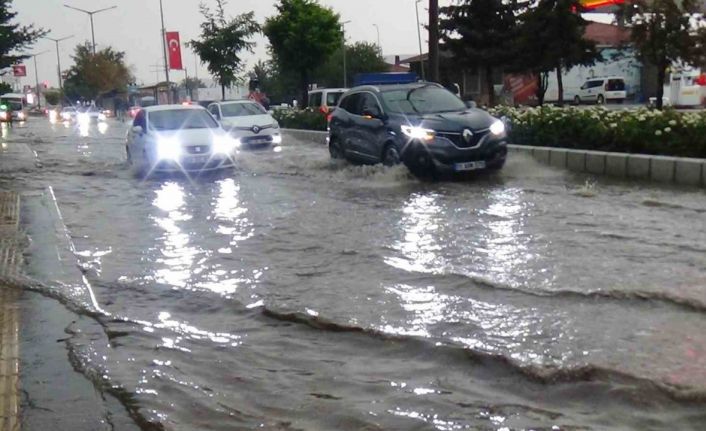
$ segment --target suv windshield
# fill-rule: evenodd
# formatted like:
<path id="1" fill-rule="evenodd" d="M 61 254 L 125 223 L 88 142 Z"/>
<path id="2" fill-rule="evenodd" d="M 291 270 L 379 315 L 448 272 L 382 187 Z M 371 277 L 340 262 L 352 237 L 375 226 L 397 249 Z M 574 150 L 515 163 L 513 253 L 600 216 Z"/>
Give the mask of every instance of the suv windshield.
<path id="1" fill-rule="evenodd" d="M 426 86 L 409 89 L 400 89 L 385 91 L 382 92 L 382 97 L 386 104 L 392 112 L 407 114 L 423 114 L 445 112 L 463 111 L 467 109 L 464 103 L 457 97 L 447 90 L 436 86 Z"/>
<path id="2" fill-rule="evenodd" d="M 168 130 L 189 129 L 212 128 L 219 128 L 218 124 L 207 111 L 203 110 L 185 109 L 173 110 L 158 111 L 149 113 L 149 123 L 151 128 L 155 130 Z"/>
<path id="3" fill-rule="evenodd" d="M 267 114 L 263 107 L 255 103 L 233 103 L 231 104 L 225 104 L 221 105 L 221 110 L 223 117 L 249 116 L 256 115 L 260 115 Z"/>

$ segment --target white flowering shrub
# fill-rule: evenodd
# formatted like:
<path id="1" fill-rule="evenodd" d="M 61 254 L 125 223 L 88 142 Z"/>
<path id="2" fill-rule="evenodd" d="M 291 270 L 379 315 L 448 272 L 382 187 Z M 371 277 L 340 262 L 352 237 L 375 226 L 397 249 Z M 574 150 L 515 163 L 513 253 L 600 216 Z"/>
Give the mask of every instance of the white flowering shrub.
<path id="1" fill-rule="evenodd" d="M 516 108 L 499 106 L 488 110 L 493 115 L 498 117 L 507 116 L 511 123 L 510 139 L 514 144 L 525 145 L 558 147 L 621 152 L 667 155 L 706 158 L 706 112 L 680 112 L 673 110 L 656 111 L 644 108 L 635 110 L 609 110 L 599 106 L 588 108 L 567 107 L 561 108 L 556 107 Z"/>

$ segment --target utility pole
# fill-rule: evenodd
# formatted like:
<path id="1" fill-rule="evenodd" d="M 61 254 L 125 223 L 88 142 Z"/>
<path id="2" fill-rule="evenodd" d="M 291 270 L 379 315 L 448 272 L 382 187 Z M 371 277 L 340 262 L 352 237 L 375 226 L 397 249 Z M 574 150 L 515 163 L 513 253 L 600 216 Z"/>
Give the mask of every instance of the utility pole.
<path id="1" fill-rule="evenodd" d="M 81 12 L 88 14 L 90 18 L 91 26 L 92 40 L 93 54 L 96 55 L 96 44 L 95 39 L 94 26 L 93 15 L 105 11 L 117 8 L 117 6 L 113 6 L 106 8 L 101 9 L 92 11 L 89 11 L 64 4 L 65 7 Z"/>
<path id="2" fill-rule="evenodd" d="M 417 23 L 418 40 L 419 46 L 419 54 L 421 74 L 422 80 L 426 80 L 425 75 L 422 45 L 421 32 L 421 27 L 419 19 L 418 6 L 422 0 L 416 0 L 415 8 Z"/>
<path id="3" fill-rule="evenodd" d="M 342 47 L 343 57 L 343 87 L 347 89 L 347 76 L 346 55 L 346 44 L 345 29 L 345 25 L 351 22 L 350 20 L 349 20 L 342 23 L 343 43 Z"/>
<path id="4" fill-rule="evenodd" d="M 37 56 L 49 52 L 49 49 L 38 53 L 30 54 L 33 58 L 34 62 L 35 75 L 35 79 L 37 96 L 37 108 L 41 108 L 41 90 L 39 84 L 38 74 L 37 61 Z"/>
<path id="5" fill-rule="evenodd" d="M 160 13 L 162 28 L 161 32 L 162 34 L 162 41 L 165 71 L 166 82 L 168 91 L 167 92 L 167 101 L 170 105 L 172 103 L 171 86 L 169 75 L 169 66 L 167 58 L 166 35 L 166 31 L 164 23 L 164 18 L 162 0 L 160 0 Z"/>
<path id="6" fill-rule="evenodd" d="M 438 0 L 429 0 L 429 55 L 430 81 L 435 82 L 439 82 L 439 11 Z"/>
<path id="7" fill-rule="evenodd" d="M 70 38 L 74 37 L 74 35 L 71 35 L 66 37 L 57 39 L 52 38 L 44 36 L 44 38 L 53 41 L 56 45 L 57 65 L 58 81 L 59 87 L 62 91 L 63 89 L 61 71 L 60 61 L 59 46 L 59 42 L 66 40 Z"/>
<path id="8" fill-rule="evenodd" d="M 380 36 L 379 27 L 377 24 L 373 23 L 373 25 L 376 29 L 377 35 L 377 42 L 378 50 L 380 54 L 381 57 L 382 55 L 382 49 L 380 41 Z"/>

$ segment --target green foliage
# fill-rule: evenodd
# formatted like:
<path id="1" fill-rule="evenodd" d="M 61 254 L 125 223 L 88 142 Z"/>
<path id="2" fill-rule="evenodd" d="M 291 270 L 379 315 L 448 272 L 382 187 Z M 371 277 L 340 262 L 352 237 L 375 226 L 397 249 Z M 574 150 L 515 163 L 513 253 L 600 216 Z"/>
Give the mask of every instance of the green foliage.
<path id="1" fill-rule="evenodd" d="M 501 0 L 464 0 L 455 5 L 441 8 L 440 30 L 443 43 L 443 48 L 450 51 L 461 67 L 484 67 L 486 74 L 489 105 L 494 105 L 494 95 L 492 78 L 494 70 L 504 67 L 511 62 L 515 55 L 513 45 L 517 36 L 515 8 L 513 3 L 505 2 Z"/>
<path id="2" fill-rule="evenodd" d="M 520 24 L 518 28 L 519 36 L 516 41 L 514 58 L 509 68 L 514 71 L 535 73 L 538 77 L 538 88 L 537 99 L 542 105 L 546 91 L 548 72 L 555 71 L 560 84 L 559 91 L 559 103 L 563 98 L 563 90 L 561 86 L 561 71 L 579 65 L 591 65 L 599 58 L 599 54 L 594 43 L 583 38 L 587 23 L 578 12 L 583 8 L 579 0 L 539 0 L 536 4 L 526 9 L 519 18 Z"/>
<path id="3" fill-rule="evenodd" d="M 657 69 L 657 108 L 662 110 L 663 87 L 667 70 L 672 64 L 679 61 L 687 63 L 703 63 L 705 51 L 706 31 L 703 27 L 704 19 L 701 13 L 702 2 L 695 0 L 628 0 L 622 6 L 618 14 L 619 20 L 623 21 L 630 25 L 632 42 L 641 58 L 655 65 Z"/>
<path id="4" fill-rule="evenodd" d="M 255 65 L 251 73 L 257 79 L 259 88 L 266 93 L 272 104 L 286 103 L 290 103 L 296 98 L 298 78 L 291 70 L 284 70 L 279 67 L 278 61 L 272 60 L 266 62 L 260 61 Z"/>
<path id="5" fill-rule="evenodd" d="M 327 60 L 342 43 L 343 35 L 338 14 L 334 13 L 332 9 L 321 6 L 316 0 L 280 0 L 276 7 L 278 15 L 267 18 L 263 31 L 269 40 L 271 53 L 280 70 L 290 70 L 298 75 L 300 96 L 300 103 L 303 107 L 306 103 L 308 86 L 311 82 L 312 72 L 326 62 Z"/>
<path id="6" fill-rule="evenodd" d="M 200 79 L 198 78 L 192 77 L 188 77 L 181 81 L 182 82 L 178 85 L 182 88 L 184 88 L 188 90 L 192 90 L 206 87 L 205 83 Z"/>
<path id="7" fill-rule="evenodd" d="M 193 49 L 202 61 L 207 64 L 207 68 L 221 86 L 223 95 L 225 98 L 225 88 L 231 86 L 238 80 L 237 76 L 242 70 L 244 60 L 241 53 L 243 50 L 252 54 L 255 43 L 250 40 L 253 35 L 260 32 L 260 26 L 254 19 L 254 12 L 245 13 L 230 19 L 226 19 L 224 10 L 225 0 L 216 0 L 216 12 L 211 11 L 204 3 L 200 3 L 200 10 L 205 19 L 201 26 L 201 32 L 200 39 L 188 41 L 187 45 Z"/>
<path id="8" fill-rule="evenodd" d="M 0 82 L 0 95 L 8 93 L 11 93 L 13 90 L 12 86 L 4 82 Z"/>
<path id="9" fill-rule="evenodd" d="M 558 108 L 546 106 L 527 109 L 500 107 L 489 110 L 494 116 L 508 116 L 512 123 L 510 138 L 514 144 L 523 145 L 557 147 L 604 151 L 706 158 L 706 111 L 684 113 L 672 110 L 659 111 L 646 109 L 613 111 L 600 107 L 587 109 L 573 108 Z"/>
<path id="10" fill-rule="evenodd" d="M 283 109 L 277 109 L 273 111 L 272 116 L 277 120 L 281 127 L 285 128 L 309 130 L 314 130 L 325 131 L 327 128 L 327 121 L 326 116 L 320 113 L 309 110 Z"/>
<path id="11" fill-rule="evenodd" d="M 17 14 L 10 9 L 12 0 L 0 0 L 0 69 L 6 68 L 30 56 L 24 55 L 12 54 L 15 52 L 25 50 L 31 47 L 37 39 L 47 34 L 49 32 L 41 28 L 37 28 L 32 24 L 25 27 L 11 22 Z"/>
<path id="12" fill-rule="evenodd" d="M 348 82 L 351 82 L 356 73 L 374 72 L 384 72 L 388 70 L 388 66 L 380 55 L 377 45 L 365 42 L 358 42 L 354 44 L 346 46 L 346 55 Z M 322 66 L 313 72 L 311 80 L 319 85 L 331 88 L 338 87 L 343 87 L 343 55 L 342 48 L 340 45 Z"/>
<path id="13" fill-rule="evenodd" d="M 49 90 L 43 93 L 47 104 L 52 105 L 59 105 L 61 102 L 63 98 L 62 96 L 62 92 L 58 90 Z"/>
<path id="14" fill-rule="evenodd" d="M 128 68 L 125 64 L 125 52 L 115 51 L 109 47 L 101 50 L 93 54 L 92 44 L 86 43 L 77 46 L 73 58 L 74 64 L 69 70 L 64 85 L 65 95 L 72 100 L 80 99 L 95 100 L 108 93 L 115 92 L 122 92 L 126 90 L 128 83 L 132 82 L 133 78 Z"/>

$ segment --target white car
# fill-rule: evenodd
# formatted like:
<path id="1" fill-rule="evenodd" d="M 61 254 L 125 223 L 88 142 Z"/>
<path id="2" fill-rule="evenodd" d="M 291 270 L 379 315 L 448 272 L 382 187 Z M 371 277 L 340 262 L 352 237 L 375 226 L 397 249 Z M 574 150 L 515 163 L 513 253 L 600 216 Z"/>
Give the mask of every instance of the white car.
<path id="1" fill-rule="evenodd" d="M 86 108 L 80 109 L 76 115 L 77 121 L 80 123 L 101 122 L 106 121 L 106 115 L 102 111 L 102 110 L 95 106 L 90 106 Z"/>
<path id="2" fill-rule="evenodd" d="M 134 164 L 141 172 L 202 172 L 232 167 L 239 143 L 224 131 L 204 107 L 196 105 L 160 105 L 141 109 L 133 120 L 133 124 L 127 134 L 126 150 L 128 163 Z"/>
<path id="3" fill-rule="evenodd" d="M 613 101 L 621 103 L 626 99 L 627 95 L 625 81 L 623 77 L 615 76 L 590 78 L 581 86 L 577 94 L 574 98 L 574 103 L 578 105 L 583 102 L 594 102 L 597 104 L 603 104 L 609 101 Z"/>
<path id="4" fill-rule="evenodd" d="M 244 148 L 255 148 L 281 144 L 282 138 L 278 122 L 259 104 L 250 100 L 238 100 L 236 101 L 226 101 L 213 103 L 208 106 L 208 110 L 213 116 L 232 137 L 238 139 Z"/>

